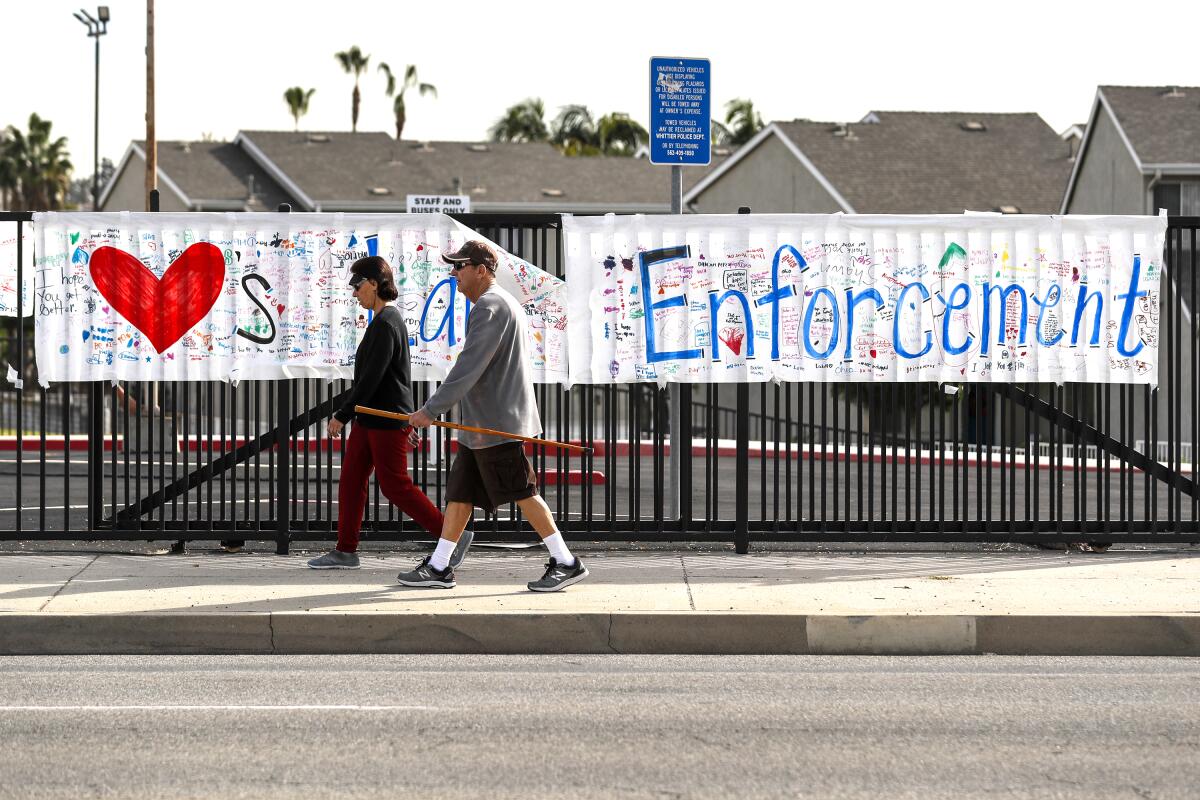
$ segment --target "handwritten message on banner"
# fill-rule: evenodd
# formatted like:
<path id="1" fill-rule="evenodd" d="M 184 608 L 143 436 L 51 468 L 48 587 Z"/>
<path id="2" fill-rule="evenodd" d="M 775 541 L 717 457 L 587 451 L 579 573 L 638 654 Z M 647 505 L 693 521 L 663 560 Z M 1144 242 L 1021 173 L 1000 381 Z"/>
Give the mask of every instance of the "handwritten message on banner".
<path id="1" fill-rule="evenodd" d="M 443 215 L 394 215 L 219 213 L 208 214 L 50 213 L 35 215 L 35 273 L 36 357 L 40 382 L 108 380 L 231 380 L 299 377 L 352 378 L 354 353 L 370 318 L 354 299 L 348 284 L 352 262 L 367 255 L 383 255 L 394 270 L 409 335 L 414 380 L 443 379 L 461 349 L 470 305 L 438 256 L 479 235 Z M 564 282 L 498 248 L 498 283 L 520 302 L 526 311 L 534 379 L 549 383 L 567 380 L 567 351 Z"/>
<path id="2" fill-rule="evenodd" d="M 32 226 L 28 223 L 21 225 L 21 239 L 20 256 L 24 266 L 18 273 L 18 222 L 2 222 L 0 226 L 0 316 L 30 316 L 33 312 L 33 249 Z M 22 296 L 18 302 L 18 280 L 22 283 Z"/>
<path id="3" fill-rule="evenodd" d="M 570 379 L 572 383 L 632 382 L 863 381 L 892 382 L 1099 382 L 1157 384 L 1159 309 L 1166 217 L 938 216 L 830 215 L 564 217 L 571 324 Z"/>

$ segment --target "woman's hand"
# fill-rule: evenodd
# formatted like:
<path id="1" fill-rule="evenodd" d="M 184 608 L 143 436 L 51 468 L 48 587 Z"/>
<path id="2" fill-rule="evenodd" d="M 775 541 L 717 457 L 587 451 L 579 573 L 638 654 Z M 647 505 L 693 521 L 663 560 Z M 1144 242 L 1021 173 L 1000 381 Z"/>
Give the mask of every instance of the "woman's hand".
<path id="1" fill-rule="evenodd" d="M 431 426 L 435 419 L 423 410 L 423 409 L 419 409 L 409 416 L 409 423 L 415 428 L 423 428 Z"/>
<path id="2" fill-rule="evenodd" d="M 417 448 L 421 440 L 421 436 L 417 429 L 410 426 L 408 428 L 408 442 L 413 449 Z"/>
<path id="3" fill-rule="evenodd" d="M 327 432 L 330 438 L 339 438 L 344 428 L 344 423 L 335 417 L 336 418 L 331 419 L 327 427 Z"/>

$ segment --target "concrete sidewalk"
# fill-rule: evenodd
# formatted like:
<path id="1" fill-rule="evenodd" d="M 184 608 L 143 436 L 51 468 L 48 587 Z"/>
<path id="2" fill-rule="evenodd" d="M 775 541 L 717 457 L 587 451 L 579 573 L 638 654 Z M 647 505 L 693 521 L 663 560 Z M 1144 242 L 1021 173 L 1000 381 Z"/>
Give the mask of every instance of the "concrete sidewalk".
<path id="1" fill-rule="evenodd" d="M 409 589 L 395 585 L 395 574 L 416 564 L 419 553 L 363 553 L 359 571 L 310 571 L 304 564 L 313 553 L 168 556 L 0 553 L 0 654 L 221 653 L 693 653 L 1175 655 L 1200 656 L 1200 551 L 1112 551 L 1104 554 L 1021 552 L 786 552 L 743 555 L 687 551 L 581 552 L 592 574 L 586 581 L 557 594 L 531 594 L 524 584 L 542 574 L 544 551 L 473 549 L 453 591 Z"/>

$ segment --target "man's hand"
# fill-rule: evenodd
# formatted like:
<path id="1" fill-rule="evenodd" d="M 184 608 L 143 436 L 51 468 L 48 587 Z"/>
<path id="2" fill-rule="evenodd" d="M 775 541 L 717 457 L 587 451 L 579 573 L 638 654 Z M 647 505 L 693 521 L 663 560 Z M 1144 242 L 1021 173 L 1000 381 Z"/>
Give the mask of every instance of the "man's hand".
<path id="1" fill-rule="evenodd" d="M 408 440 L 410 447 L 414 449 L 417 448 L 421 441 L 421 436 L 417 429 L 410 426 L 407 428 Z"/>
<path id="2" fill-rule="evenodd" d="M 331 419 L 327 427 L 327 431 L 330 438 L 339 438 L 344 427 L 344 423 L 335 417 L 336 418 Z"/>
<path id="3" fill-rule="evenodd" d="M 435 419 L 422 409 L 414 412 L 409 418 L 409 424 L 416 428 L 425 428 L 431 426 Z"/>

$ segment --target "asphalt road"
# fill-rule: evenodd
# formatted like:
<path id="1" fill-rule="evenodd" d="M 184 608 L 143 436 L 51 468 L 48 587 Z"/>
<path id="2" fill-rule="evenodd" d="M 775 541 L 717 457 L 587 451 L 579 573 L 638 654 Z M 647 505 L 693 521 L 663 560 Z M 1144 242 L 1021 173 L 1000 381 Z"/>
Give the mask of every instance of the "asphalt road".
<path id="1" fill-rule="evenodd" d="M 1200 772 L 1200 662 L 1185 659 L 690 657 L 116 657 L 0 658 L 0 798 L 274 797 L 713 798 L 1196 798 Z"/>

